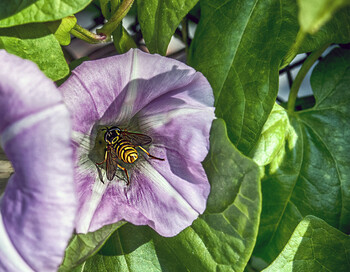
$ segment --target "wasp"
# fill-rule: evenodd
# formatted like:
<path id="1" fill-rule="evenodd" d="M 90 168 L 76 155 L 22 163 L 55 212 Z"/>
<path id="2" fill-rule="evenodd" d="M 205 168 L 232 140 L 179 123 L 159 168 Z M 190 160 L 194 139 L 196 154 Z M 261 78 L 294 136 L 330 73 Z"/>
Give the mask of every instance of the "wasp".
<path id="1" fill-rule="evenodd" d="M 126 168 L 120 165 L 117 160 L 119 160 L 125 163 L 130 164 L 134 163 L 139 157 L 138 152 L 135 148 L 138 148 L 147 154 L 150 158 L 159 160 L 164 161 L 164 159 L 156 157 L 152 155 L 145 149 L 142 146 L 152 143 L 152 138 L 144 134 L 130 132 L 124 129 L 124 130 L 117 127 L 107 127 L 101 130 L 106 131 L 104 135 L 104 140 L 106 143 L 105 153 L 105 157 L 103 161 L 96 164 L 101 182 L 104 183 L 102 177 L 101 171 L 98 166 L 103 165 L 101 164 L 106 163 L 106 173 L 107 179 L 111 181 L 115 177 L 117 168 L 120 168 L 125 172 L 127 180 L 127 186 L 130 183 L 129 176 Z"/>

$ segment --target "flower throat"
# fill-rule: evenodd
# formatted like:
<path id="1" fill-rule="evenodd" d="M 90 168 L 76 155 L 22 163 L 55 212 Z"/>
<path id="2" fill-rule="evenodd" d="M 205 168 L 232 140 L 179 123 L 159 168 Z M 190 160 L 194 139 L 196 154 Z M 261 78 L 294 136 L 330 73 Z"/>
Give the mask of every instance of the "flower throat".
<path id="1" fill-rule="evenodd" d="M 152 155 L 145 149 L 142 146 L 150 144 L 152 142 L 152 138 L 144 134 L 129 132 L 127 130 L 123 130 L 117 127 L 107 127 L 101 130 L 105 131 L 104 139 L 106 143 L 105 153 L 105 157 L 103 161 L 95 164 L 99 166 L 106 162 L 106 173 L 107 179 L 111 181 L 114 177 L 118 168 L 122 169 L 125 172 L 127 180 L 127 185 L 129 185 L 130 181 L 127 169 L 119 164 L 118 161 L 121 161 L 125 163 L 130 164 L 134 163 L 138 158 L 138 151 L 135 149 L 138 148 L 147 154 L 151 159 L 155 159 L 164 161 L 164 159 L 156 157 Z M 97 167 L 99 174 L 101 182 L 104 183 L 102 176 L 101 171 L 99 167 Z"/>

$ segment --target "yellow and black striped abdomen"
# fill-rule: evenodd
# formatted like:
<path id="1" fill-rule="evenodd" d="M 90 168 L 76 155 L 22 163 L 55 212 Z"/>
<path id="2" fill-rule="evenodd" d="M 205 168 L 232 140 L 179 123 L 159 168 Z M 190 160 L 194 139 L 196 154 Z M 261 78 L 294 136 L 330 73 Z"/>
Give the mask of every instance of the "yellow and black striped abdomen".
<path id="1" fill-rule="evenodd" d="M 138 155 L 137 151 L 129 141 L 120 138 L 114 145 L 115 151 L 116 149 L 116 155 L 117 153 L 119 159 L 126 163 L 132 163 L 138 159 Z"/>

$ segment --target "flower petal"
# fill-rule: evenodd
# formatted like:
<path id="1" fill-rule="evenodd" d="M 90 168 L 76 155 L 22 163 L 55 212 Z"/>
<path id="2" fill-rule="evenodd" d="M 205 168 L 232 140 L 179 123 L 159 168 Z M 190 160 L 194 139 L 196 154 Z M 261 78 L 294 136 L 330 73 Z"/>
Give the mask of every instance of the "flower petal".
<path id="1" fill-rule="evenodd" d="M 135 49 L 125 54 L 93 61 L 87 61 L 80 65 L 73 71 L 71 76 L 65 83 L 60 86 L 64 99 L 72 115 L 73 121 L 73 130 L 87 134 L 90 133 L 97 120 L 103 123 L 116 123 L 123 124 L 128 123 L 133 116 L 152 101 L 166 93 L 178 90 L 186 92 L 192 83 L 205 85 L 205 89 L 202 94 L 196 91 L 197 96 L 192 99 L 202 101 L 203 103 L 213 105 L 214 100 L 210 86 L 206 79 L 192 68 L 178 61 L 156 55 L 151 55 Z M 190 92 L 189 98 L 195 94 Z"/>
<path id="2" fill-rule="evenodd" d="M 213 105 L 214 101 L 212 89 L 204 76 L 181 62 L 156 55 L 147 54 L 137 50 L 131 50 L 127 54 L 85 63 L 76 69 L 71 77 L 61 88 L 65 101 L 73 115 L 73 127 L 75 138 L 75 153 L 77 165 L 75 174 L 79 195 L 79 209 L 76 228 L 78 232 L 94 231 L 107 224 L 125 220 L 137 225 L 148 224 L 163 236 L 174 236 L 190 224 L 204 211 L 210 188 L 205 172 L 201 164 L 208 152 L 209 146 L 209 134 L 212 121 L 215 117 Z M 139 150 L 139 159 L 128 167 L 131 184 L 126 186 L 122 171 L 117 171 L 117 177 L 111 182 L 101 183 L 95 163 L 103 159 L 94 159 L 91 153 L 96 141 L 96 128 L 100 125 L 116 125 L 146 134 L 153 139 L 152 145 L 147 148 L 152 155 L 166 160 L 164 161 L 150 159 L 143 151 Z M 106 146 L 102 140 L 101 151 Z"/>
<path id="3" fill-rule="evenodd" d="M 204 211 L 206 202 L 209 193 L 209 189 L 206 176 L 200 164 L 196 165 L 187 173 L 187 178 L 193 178 L 190 180 L 183 179 L 172 172 L 174 165 L 170 166 L 170 162 L 162 162 L 157 166 L 145 160 L 137 164 L 137 168 L 133 172 L 133 178 L 130 185 L 127 189 L 121 180 L 118 184 L 108 187 L 94 215 L 89 231 L 94 231 L 107 224 L 121 220 L 125 220 L 136 225 L 149 225 L 160 234 L 167 237 L 176 235 L 182 230 L 187 227 Z M 178 182 L 179 187 L 183 186 L 183 190 L 179 191 L 172 184 Z M 177 170 L 184 170 L 177 167 Z M 181 163 L 181 159 L 176 162 Z M 191 183 L 191 180 L 197 183 Z M 104 186 L 100 184 L 98 186 Z"/>
<path id="4" fill-rule="evenodd" d="M 55 85 L 31 62 L 11 55 L 4 51 L 0 51 L 0 61 L 2 65 L 0 72 L 0 114 L 2 118 L 0 122 L 0 128 L 1 144 L 7 156 L 12 162 L 15 172 L 10 178 L 1 201 L 0 240 L 8 242 L 0 245 L 0 267 L 7 271 L 56 271 L 63 258 L 64 251 L 72 234 L 76 210 L 76 200 L 73 176 L 72 150 L 70 146 L 70 138 L 71 128 L 69 114 Z"/>

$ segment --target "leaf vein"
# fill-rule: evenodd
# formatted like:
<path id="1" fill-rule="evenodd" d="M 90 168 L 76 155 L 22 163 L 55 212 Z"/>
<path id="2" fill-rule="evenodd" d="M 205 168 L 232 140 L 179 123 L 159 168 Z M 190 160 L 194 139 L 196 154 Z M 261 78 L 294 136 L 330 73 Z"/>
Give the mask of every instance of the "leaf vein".
<path id="1" fill-rule="evenodd" d="M 316 135 L 319 140 L 324 146 L 334 162 L 334 163 L 338 177 L 339 183 L 341 185 L 342 182 L 341 174 L 340 173 L 339 169 L 338 162 L 331 152 L 330 149 L 326 143 L 318 133 L 314 130 L 312 126 L 308 124 L 305 120 L 301 119 L 299 119 L 300 121 L 301 122 L 306 126 Z M 342 187 L 343 186 L 341 186 L 339 186 L 341 191 L 341 213 L 340 215 L 338 227 L 342 221 L 344 206 L 344 200 L 343 202 L 344 197 L 344 193 Z"/>

